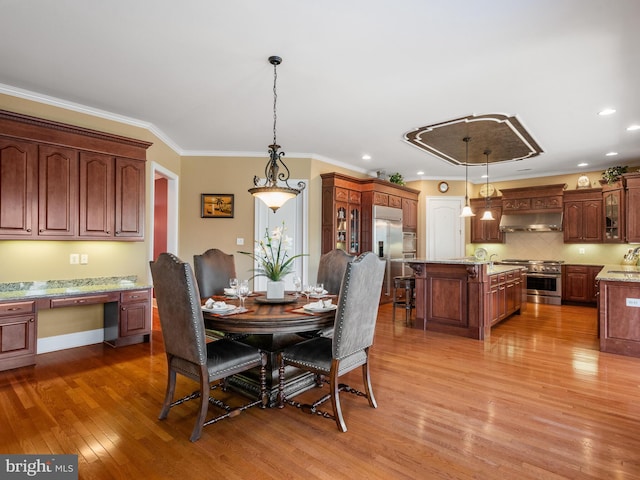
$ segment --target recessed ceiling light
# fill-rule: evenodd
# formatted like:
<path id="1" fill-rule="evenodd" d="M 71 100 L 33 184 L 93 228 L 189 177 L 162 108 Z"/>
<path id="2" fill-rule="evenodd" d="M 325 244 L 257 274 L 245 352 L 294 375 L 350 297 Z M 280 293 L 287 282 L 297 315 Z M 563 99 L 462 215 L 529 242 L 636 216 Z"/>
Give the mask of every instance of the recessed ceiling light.
<path id="1" fill-rule="evenodd" d="M 423 171 L 419 171 L 418 170 L 417 175 L 424 175 L 425 172 Z"/>
<path id="2" fill-rule="evenodd" d="M 371 160 L 372 157 L 368 154 L 364 154 L 363 156 L 362 154 L 362 160 L 368 161 L 366 160 Z"/>
<path id="3" fill-rule="evenodd" d="M 636 124 L 635 124 L 628 127 L 627 126 L 627 131 L 633 131 L 640 130 L 640 125 Z"/>
<path id="4" fill-rule="evenodd" d="M 584 167 L 588 166 L 588 163 L 584 162 L 580 163 L 576 166 L 580 167 Z"/>
<path id="5" fill-rule="evenodd" d="M 611 108 L 606 108 L 599 112 L 597 114 L 603 116 L 610 115 L 616 112 L 616 110 Z"/>
<path id="6" fill-rule="evenodd" d="M 618 152 L 615 152 L 614 151 L 606 153 L 606 156 L 614 156 L 618 155 Z"/>

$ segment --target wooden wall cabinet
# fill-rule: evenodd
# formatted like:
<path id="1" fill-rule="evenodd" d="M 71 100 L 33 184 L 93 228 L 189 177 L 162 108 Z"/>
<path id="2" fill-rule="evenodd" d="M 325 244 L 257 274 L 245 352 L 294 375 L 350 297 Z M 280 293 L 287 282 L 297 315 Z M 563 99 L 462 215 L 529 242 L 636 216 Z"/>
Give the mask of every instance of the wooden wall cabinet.
<path id="1" fill-rule="evenodd" d="M 410 199 L 406 198 L 402 198 L 403 222 L 403 231 L 412 232 L 417 232 L 418 220 L 418 204 L 417 200 Z"/>
<path id="2" fill-rule="evenodd" d="M 574 190 L 565 192 L 564 199 L 563 234 L 565 243 L 602 243 L 603 234 L 602 189 L 584 189 L 582 190 Z"/>
<path id="3" fill-rule="evenodd" d="M 604 231 L 603 238 L 603 243 L 622 243 L 626 241 L 625 194 L 622 179 L 610 185 L 601 180 L 602 188 L 603 220 Z"/>
<path id="4" fill-rule="evenodd" d="M 373 227 L 372 223 L 373 205 L 379 205 L 402 209 L 403 215 L 403 228 L 407 231 L 417 231 L 417 202 L 419 191 L 377 179 L 359 179 L 332 172 L 321 175 L 322 179 L 322 253 L 338 248 L 355 255 L 373 250 L 372 241 Z"/>
<path id="5" fill-rule="evenodd" d="M 501 189 L 503 213 L 529 213 L 551 211 L 562 212 L 563 204 L 563 192 L 566 184 L 553 184 L 553 185 L 530 187 L 523 187 L 507 189 Z"/>
<path id="6" fill-rule="evenodd" d="M 562 302 L 574 302 L 584 304 L 596 305 L 597 301 L 598 291 L 595 278 L 603 267 L 591 265 L 563 265 L 563 269 Z"/>
<path id="7" fill-rule="evenodd" d="M 483 198 L 470 199 L 469 203 L 472 210 L 475 215 L 474 217 L 470 217 L 471 231 L 470 239 L 471 243 L 504 243 L 504 234 L 499 230 L 499 226 L 502 213 L 502 199 L 499 197 L 491 199 L 490 209 L 495 220 L 481 220 L 482 215 L 485 210 L 486 204 L 486 200 Z"/>
<path id="8" fill-rule="evenodd" d="M 29 365 L 35 364 L 37 327 L 35 301 L 17 301 L 0 304 L 0 369 L 4 370 Z"/>
<path id="9" fill-rule="evenodd" d="M 357 186 L 344 182 L 342 186 L 330 185 L 324 185 L 322 193 L 322 254 L 334 249 L 341 249 L 352 255 L 360 254 L 361 242 L 361 193 L 356 190 Z"/>
<path id="10" fill-rule="evenodd" d="M 35 118 L 0 110 L 0 238 L 29 239 L 101 239 L 144 240 L 145 169 L 146 151 L 150 143 Z"/>
<path id="11" fill-rule="evenodd" d="M 626 188 L 625 194 L 626 198 L 625 204 L 626 216 L 625 214 L 626 226 L 626 241 L 630 243 L 636 243 L 640 242 L 640 173 L 634 173 L 632 174 L 625 174 L 623 178 Z"/>

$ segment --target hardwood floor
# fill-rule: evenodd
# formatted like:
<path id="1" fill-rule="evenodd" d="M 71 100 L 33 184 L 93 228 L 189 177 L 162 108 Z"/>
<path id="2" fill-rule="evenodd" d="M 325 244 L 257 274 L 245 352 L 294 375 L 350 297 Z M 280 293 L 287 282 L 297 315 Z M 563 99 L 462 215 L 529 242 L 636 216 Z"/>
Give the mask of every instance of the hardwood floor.
<path id="1" fill-rule="evenodd" d="M 305 414 L 296 409 L 251 409 L 237 417 L 206 427 L 199 442 L 189 442 L 197 405 L 193 401 L 172 409 L 166 421 L 157 420 L 164 393 L 166 368 L 160 331 L 154 330 L 151 343 L 120 348 L 96 345 L 39 355 L 37 365 L 0 373 L 0 453 L 78 453 L 80 479 L 144 478 L 279 479 L 401 478 L 414 479 L 640 479 L 640 359 L 598 352 L 595 308 L 529 304 L 527 312 L 495 326 L 489 341 L 484 342 L 405 328 L 402 314 L 392 324 L 390 304 L 381 308 L 372 355 L 372 381 L 379 409 L 370 409 L 365 399 L 345 394 L 342 402 L 348 433 L 340 433 L 332 420 Z M 188 393 L 195 386 L 183 377 L 178 380 L 178 393 Z M 358 370 L 345 377 L 356 389 L 362 385 Z M 317 389 L 300 397 L 312 399 L 318 395 Z"/>

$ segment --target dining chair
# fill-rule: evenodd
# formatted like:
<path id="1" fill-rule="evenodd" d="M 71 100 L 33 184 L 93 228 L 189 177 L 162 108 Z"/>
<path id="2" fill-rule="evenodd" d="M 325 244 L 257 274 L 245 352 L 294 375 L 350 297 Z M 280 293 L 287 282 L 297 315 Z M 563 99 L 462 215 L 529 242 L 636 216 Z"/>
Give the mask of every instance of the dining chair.
<path id="1" fill-rule="evenodd" d="M 347 264 L 353 261 L 357 257 L 347 253 L 341 249 L 334 249 L 320 256 L 317 277 L 317 283 L 322 283 L 327 291 L 332 294 L 339 293 L 344 274 Z"/>
<path id="2" fill-rule="evenodd" d="M 193 399 L 200 397 L 200 406 L 198 416 L 190 438 L 192 442 L 200 438 L 203 427 L 229 417 L 236 416 L 248 408 L 258 405 L 265 407 L 267 402 L 266 387 L 266 355 L 257 349 L 230 339 L 223 339 L 207 342 L 205 336 L 205 329 L 198 288 L 190 265 L 169 253 L 161 253 L 156 261 L 150 264 L 168 367 L 168 373 L 166 393 L 159 419 L 165 419 L 171 408 Z M 260 390 L 258 399 L 234 408 L 210 395 L 210 391 L 220 387 L 225 389 L 225 379 L 230 376 L 256 367 L 260 368 Z M 178 373 L 199 383 L 201 388 L 178 400 L 173 401 Z M 225 412 L 206 421 L 208 407 L 210 403 L 222 409 Z"/>
<path id="3" fill-rule="evenodd" d="M 333 338 L 323 337 L 315 337 L 284 348 L 278 355 L 279 375 L 279 408 L 289 404 L 315 414 L 334 419 L 339 429 L 343 432 L 347 431 L 341 408 L 339 392 L 343 391 L 366 397 L 371 408 L 378 408 L 372 389 L 369 368 L 369 351 L 373 341 L 381 289 L 385 270 L 385 262 L 381 261 L 373 252 L 366 252 L 347 264 L 339 294 Z M 314 373 L 319 385 L 329 383 L 329 393 L 312 404 L 303 404 L 286 398 L 284 391 L 284 375 L 286 364 Z M 347 385 L 338 383 L 339 377 L 357 368 L 361 367 L 365 393 L 361 392 Z M 321 411 L 317 407 L 330 398 L 334 414 Z"/>
<path id="4" fill-rule="evenodd" d="M 234 258 L 233 254 L 227 254 L 216 248 L 206 250 L 203 254 L 197 254 L 193 256 L 194 264 L 195 276 L 200 292 L 201 298 L 209 298 L 214 295 L 224 295 L 224 288 L 229 287 L 229 279 L 236 277 L 236 272 Z"/>

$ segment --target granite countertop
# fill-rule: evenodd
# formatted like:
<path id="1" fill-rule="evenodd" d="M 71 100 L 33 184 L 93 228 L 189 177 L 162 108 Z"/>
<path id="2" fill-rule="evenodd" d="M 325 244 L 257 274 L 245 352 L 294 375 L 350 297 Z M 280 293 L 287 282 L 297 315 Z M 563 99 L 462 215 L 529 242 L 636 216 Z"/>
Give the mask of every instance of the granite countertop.
<path id="1" fill-rule="evenodd" d="M 397 259 L 391 261 L 397 261 L 405 263 L 417 263 L 440 264 L 453 264 L 476 265 L 489 264 L 489 261 L 485 260 L 479 260 L 472 256 L 466 257 L 444 259 L 437 260 L 420 258 L 410 259 Z"/>
<path id="2" fill-rule="evenodd" d="M 605 265 L 596 277 L 596 280 L 611 281 L 640 282 L 640 267 L 633 265 L 614 265 Z"/>
<path id="3" fill-rule="evenodd" d="M 416 258 L 418 259 L 407 259 L 391 260 L 393 261 L 397 261 L 405 263 L 415 263 L 438 264 L 467 265 L 487 265 L 487 273 L 491 275 L 503 273 L 515 270 L 526 270 L 526 267 L 518 265 L 503 265 L 493 264 L 486 260 L 479 260 L 472 256 L 470 257 L 466 257 L 446 259 L 436 260 Z"/>
<path id="4" fill-rule="evenodd" d="M 151 285 L 138 283 L 136 276 L 124 276 L 122 277 L 103 277 L 63 280 L 56 280 L 25 282 L 7 283 L 0 283 L 0 301 L 5 300 L 22 300 L 26 299 L 60 297 L 72 295 L 77 295 L 139 289 L 152 287 Z"/>

